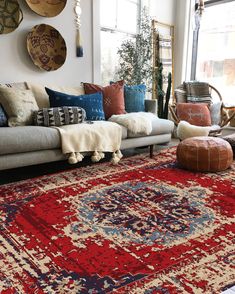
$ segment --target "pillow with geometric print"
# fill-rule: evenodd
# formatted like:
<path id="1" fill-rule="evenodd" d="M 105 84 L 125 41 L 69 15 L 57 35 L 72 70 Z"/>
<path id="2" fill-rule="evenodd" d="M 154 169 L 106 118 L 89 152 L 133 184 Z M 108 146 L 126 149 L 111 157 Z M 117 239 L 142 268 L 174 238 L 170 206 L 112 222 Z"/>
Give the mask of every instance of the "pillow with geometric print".
<path id="1" fill-rule="evenodd" d="M 177 117 L 181 120 L 187 121 L 189 123 L 196 126 L 211 126 L 211 116 L 208 104 L 200 103 L 177 103 L 176 109 Z"/>
<path id="2" fill-rule="evenodd" d="M 65 107 L 45 108 L 41 109 L 35 112 L 34 114 L 33 121 L 34 119 L 34 124 L 38 126 L 47 126 L 45 127 L 54 126 L 60 126 L 65 125 L 83 123 L 86 118 L 86 113 L 84 109 L 79 107 L 67 106 L 63 106 Z"/>

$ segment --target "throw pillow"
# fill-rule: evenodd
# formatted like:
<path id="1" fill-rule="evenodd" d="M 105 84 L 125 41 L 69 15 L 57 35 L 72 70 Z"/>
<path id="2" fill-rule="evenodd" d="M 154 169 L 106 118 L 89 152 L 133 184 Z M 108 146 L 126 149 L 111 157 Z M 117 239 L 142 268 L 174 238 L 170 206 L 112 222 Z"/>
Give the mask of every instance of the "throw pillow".
<path id="1" fill-rule="evenodd" d="M 193 125 L 200 126 L 211 126 L 211 118 L 209 109 L 207 104 L 202 103 L 198 104 L 190 103 L 178 103 L 176 107 L 176 109 L 177 115 L 180 120 L 188 121 L 187 122 Z"/>
<path id="2" fill-rule="evenodd" d="M 48 108 L 50 107 L 49 103 L 49 99 L 48 95 L 45 90 L 45 86 L 48 88 L 52 89 L 55 91 L 56 91 L 73 95 L 85 95 L 84 88 L 80 86 L 72 87 L 74 86 L 70 86 L 50 85 L 48 84 L 44 85 L 36 83 L 31 83 L 27 82 L 27 87 L 32 91 L 34 95 L 38 105 L 40 109 L 44 108 Z"/>
<path id="3" fill-rule="evenodd" d="M 113 115 L 114 114 L 123 114 L 125 113 L 124 94 L 124 81 L 119 81 L 108 86 L 104 87 L 97 85 L 88 83 L 84 83 L 84 89 L 86 94 L 90 94 L 98 92 L 102 92 L 103 94 L 103 101 L 105 117 L 107 119 Z"/>
<path id="4" fill-rule="evenodd" d="M 194 82 L 186 82 L 185 85 L 187 96 L 187 102 L 192 103 L 208 103 L 208 104 L 212 103 L 212 99 L 208 83 L 202 82 L 192 81 Z"/>
<path id="5" fill-rule="evenodd" d="M 82 123 L 85 120 L 86 116 L 85 110 L 79 107 L 71 107 L 63 106 L 65 107 L 49 108 L 45 108 L 41 109 L 34 113 L 34 124 L 40 126 L 60 126 L 65 125 Z"/>
<path id="6" fill-rule="evenodd" d="M 32 118 L 33 112 L 38 110 L 38 106 L 36 102 L 35 98 L 33 94 L 30 90 L 20 90 L 12 88 L 0 87 L 0 102 L 4 109 L 8 117 L 8 125 L 12 127 L 17 126 L 29 125 L 32 124 Z"/>
<path id="7" fill-rule="evenodd" d="M 4 127 L 7 126 L 7 118 L 5 113 L 4 110 L 0 104 L 0 127 Z"/>
<path id="8" fill-rule="evenodd" d="M 47 93 L 49 96 L 50 103 L 50 107 L 74 106 L 80 107 L 84 109 L 86 113 L 87 120 L 104 120 L 103 101 L 103 97 L 102 93 L 98 93 L 87 95 L 78 95 L 80 96 L 71 95 L 59 92 L 46 88 L 45 88 Z"/>
<path id="9" fill-rule="evenodd" d="M 129 86 L 125 85 L 124 88 L 124 92 L 125 108 L 126 112 L 130 113 L 131 112 L 144 112 L 145 110 L 145 100 L 146 86 L 142 84 L 143 85 L 137 85 Z"/>

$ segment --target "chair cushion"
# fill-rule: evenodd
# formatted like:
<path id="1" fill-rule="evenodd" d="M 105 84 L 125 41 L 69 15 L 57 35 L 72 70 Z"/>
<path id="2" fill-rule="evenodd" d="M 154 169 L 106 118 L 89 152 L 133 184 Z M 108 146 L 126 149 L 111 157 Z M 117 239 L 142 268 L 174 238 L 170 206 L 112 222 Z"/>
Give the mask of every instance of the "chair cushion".
<path id="1" fill-rule="evenodd" d="M 103 103 L 105 116 L 106 120 L 114 114 L 124 114 L 125 112 L 124 97 L 124 81 L 120 81 L 112 84 L 108 86 L 104 87 L 95 84 L 85 83 L 84 84 L 84 89 L 86 94 L 90 94 L 100 92 L 104 93 L 103 94 Z"/>
<path id="2" fill-rule="evenodd" d="M 191 103 L 178 103 L 176 107 L 176 112 L 179 119 L 179 120 L 183 120 L 188 122 L 193 125 L 200 126 L 211 126 L 211 117 L 209 108 L 208 104 L 200 103 L 195 103 L 197 104 Z"/>
<path id="3" fill-rule="evenodd" d="M 55 91 L 48 88 L 45 88 L 47 93 L 48 93 L 50 102 L 50 107 L 76 106 L 84 109 L 86 113 L 86 116 L 87 120 L 104 120 L 103 101 L 103 97 L 102 93 L 98 92 L 93 94 L 83 95 L 76 96 Z"/>

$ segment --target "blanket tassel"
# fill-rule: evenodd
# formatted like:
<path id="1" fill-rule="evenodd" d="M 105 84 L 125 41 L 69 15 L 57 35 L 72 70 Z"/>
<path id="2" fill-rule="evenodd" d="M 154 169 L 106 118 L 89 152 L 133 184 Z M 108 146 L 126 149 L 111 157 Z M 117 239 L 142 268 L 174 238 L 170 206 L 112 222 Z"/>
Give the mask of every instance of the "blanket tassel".
<path id="1" fill-rule="evenodd" d="M 113 153 L 112 156 L 111 163 L 115 165 L 115 164 L 119 164 L 118 163 L 123 156 L 120 150 L 118 150 L 118 151 Z"/>
<path id="2" fill-rule="evenodd" d="M 104 156 L 105 156 L 103 152 L 101 152 L 95 151 L 92 156 L 91 158 L 92 162 L 97 162 L 104 158 Z"/>
<path id="3" fill-rule="evenodd" d="M 75 152 L 73 152 L 69 154 L 68 160 L 69 164 L 76 164 L 78 162 L 76 156 Z"/>
<path id="4" fill-rule="evenodd" d="M 75 164 L 82 161 L 84 157 L 81 153 L 77 152 L 75 152 L 77 153 L 73 152 L 69 154 L 69 156 L 68 160 L 69 164 Z"/>

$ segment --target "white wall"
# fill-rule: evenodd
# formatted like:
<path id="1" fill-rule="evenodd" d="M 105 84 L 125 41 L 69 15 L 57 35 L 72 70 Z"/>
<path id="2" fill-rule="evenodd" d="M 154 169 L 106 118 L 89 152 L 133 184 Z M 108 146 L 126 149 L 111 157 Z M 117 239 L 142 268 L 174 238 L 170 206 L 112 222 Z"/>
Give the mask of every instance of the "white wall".
<path id="1" fill-rule="evenodd" d="M 92 81 L 92 18 L 92 0 L 81 0 L 82 12 L 82 32 L 84 52 L 84 58 L 76 58 L 76 43 L 75 45 L 76 35 L 74 7 L 75 0 L 68 0 L 65 9 L 57 16 L 53 18 L 48 18 L 40 17 L 28 8 L 25 0 L 18 0 L 23 11 L 24 19 L 17 30 L 9 34 L 4 35 L 0 35 L 0 83 L 27 81 L 55 83 L 60 83 L 66 85 L 75 85 L 83 81 Z M 32 62 L 27 52 L 26 45 L 26 35 L 32 27 L 40 23 L 44 23 L 52 25 L 61 33 L 65 40 L 67 45 L 67 58 L 65 64 L 59 69 L 57 71 L 47 72 L 39 70 Z"/>
<path id="2" fill-rule="evenodd" d="M 175 23 L 175 12 L 176 2 L 179 0 L 150 0 L 149 3 L 150 11 L 150 15 L 155 19 L 160 22 L 162 22 L 172 25 L 176 24 Z"/>
<path id="3" fill-rule="evenodd" d="M 75 41 L 76 37 L 75 18 L 74 10 L 75 0 L 68 0 L 65 9 L 57 17 L 51 18 L 40 17 L 28 8 L 27 3 L 23 0 L 19 0 L 19 2 L 24 14 L 24 19 L 17 30 L 7 35 L 0 35 L 0 83 L 5 83 L 26 81 L 70 85 L 76 85 L 83 81 L 100 83 L 100 79 L 99 20 L 99 0 L 81 0 L 82 12 L 82 33 L 84 52 L 84 58 L 76 58 L 76 46 Z M 28 55 L 26 47 L 26 36 L 32 27 L 41 23 L 50 24 L 60 31 L 66 42 L 67 46 L 67 58 L 65 63 L 61 68 L 56 71 L 48 72 L 42 71 L 35 66 Z M 150 6 L 150 14 L 158 21 L 175 25 L 175 21 L 180 21 L 181 15 L 178 7 L 179 1 L 183 5 L 187 0 L 144 0 L 149 2 Z M 176 51 L 181 49 L 181 37 L 180 37 L 181 24 L 178 28 L 176 42 Z M 177 71 L 181 72 L 180 65 L 181 55 L 179 60 L 178 55 L 176 59 L 176 67 Z M 93 18 L 93 8 L 95 17 Z M 176 19 L 176 11 L 178 14 Z M 175 78 L 177 80 L 177 73 Z"/>
<path id="4" fill-rule="evenodd" d="M 189 79 L 189 74 L 190 66 L 189 62 L 190 58 L 189 57 L 191 53 L 192 49 L 191 30 L 192 25 L 189 23 L 193 20 L 190 17 L 191 13 L 191 9 L 192 9 L 190 0 L 177 0 L 176 11 L 176 17 L 175 21 L 176 25 L 175 28 L 175 88 L 179 85 L 184 81 Z"/>

